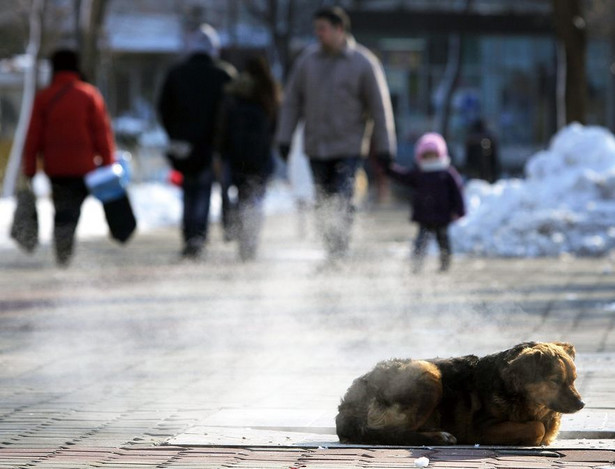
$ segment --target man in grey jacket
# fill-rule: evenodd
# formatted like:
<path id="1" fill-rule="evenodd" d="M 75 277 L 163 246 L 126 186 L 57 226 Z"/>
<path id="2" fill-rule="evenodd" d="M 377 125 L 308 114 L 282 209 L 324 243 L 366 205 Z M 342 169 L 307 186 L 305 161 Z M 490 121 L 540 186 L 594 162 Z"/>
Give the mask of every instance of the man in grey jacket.
<path id="1" fill-rule="evenodd" d="M 340 7 L 327 7 L 317 11 L 314 16 L 314 30 L 319 43 L 307 48 L 296 61 L 285 89 L 276 137 L 282 158 L 287 159 L 292 135 L 299 121 L 304 121 L 304 149 L 309 159 L 316 190 L 316 210 L 318 227 L 323 236 L 330 261 L 345 257 L 348 251 L 354 210 L 352 203 L 356 170 L 371 150 L 381 159 L 391 159 L 397 150 L 393 115 L 388 88 L 380 62 L 370 51 L 358 44 L 350 34 L 350 20 Z"/>

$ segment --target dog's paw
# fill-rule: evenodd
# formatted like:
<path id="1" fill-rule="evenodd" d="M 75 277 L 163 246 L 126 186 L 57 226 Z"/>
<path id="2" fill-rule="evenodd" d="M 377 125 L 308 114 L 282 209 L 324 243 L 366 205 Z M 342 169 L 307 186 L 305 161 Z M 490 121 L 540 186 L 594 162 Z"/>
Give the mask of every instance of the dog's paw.
<path id="1" fill-rule="evenodd" d="M 457 443 L 457 440 L 455 436 L 447 432 L 439 432 L 439 438 L 441 439 L 442 443 L 442 444 L 449 445 L 453 445 Z"/>
<path id="2" fill-rule="evenodd" d="M 441 432 L 429 432 L 424 434 L 430 437 L 433 441 L 432 445 L 454 445 L 458 442 L 455 436 L 447 432 L 439 431 Z"/>

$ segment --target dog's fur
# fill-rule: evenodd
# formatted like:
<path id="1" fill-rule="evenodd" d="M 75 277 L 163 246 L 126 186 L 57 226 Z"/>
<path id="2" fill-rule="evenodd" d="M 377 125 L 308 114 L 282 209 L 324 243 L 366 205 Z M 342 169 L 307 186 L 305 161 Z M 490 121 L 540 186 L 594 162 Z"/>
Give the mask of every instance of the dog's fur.
<path id="1" fill-rule="evenodd" d="M 341 443 L 406 446 L 468 444 L 537 446 L 550 444 L 557 437 L 562 413 L 573 413 L 583 408 L 584 404 L 574 385 L 576 370 L 574 363 L 575 350 L 572 344 L 558 342 L 548 343 L 526 342 L 507 350 L 480 358 L 473 355 L 447 359 L 413 360 L 395 359 L 379 363 L 372 371 L 354 380 L 341 402 L 336 420 L 337 433 Z"/>

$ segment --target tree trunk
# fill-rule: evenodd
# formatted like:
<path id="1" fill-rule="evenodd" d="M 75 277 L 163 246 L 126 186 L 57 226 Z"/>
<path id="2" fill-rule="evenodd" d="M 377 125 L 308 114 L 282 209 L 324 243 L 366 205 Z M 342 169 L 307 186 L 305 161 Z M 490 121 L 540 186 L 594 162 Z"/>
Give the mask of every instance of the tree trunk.
<path id="1" fill-rule="evenodd" d="M 280 59 L 282 67 L 282 74 L 284 81 L 288 76 L 291 64 L 291 55 L 290 44 L 294 29 L 295 10 L 296 10 L 295 0 L 290 0 L 288 3 L 286 13 L 286 30 L 284 34 L 277 38 L 276 46 L 280 55 Z"/>
<path id="2" fill-rule="evenodd" d="M 440 85 L 442 100 L 440 104 L 439 115 L 437 119 L 437 128 L 444 138 L 448 140 L 448 133 L 453 96 L 458 84 L 462 72 L 463 62 L 463 48 L 464 38 L 462 34 L 458 32 L 450 32 L 449 37 L 447 65 L 445 71 L 444 76 Z M 464 7 L 465 14 L 469 14 L 473 7 L 474 0 L 466 0 Z"/>
<path id="3" fill-rule="evenodd" d="M 458 33 L 451 33 L 449 36 L 448 53 L 448 59 L 446 69 L 440 87 L 441 102 L 439 108 L 439 115 L 437 121 L 437 128 L 444 138 L 448 140 L 448 134 L 453 95 L 458 84 L 459 78 L 461 74 L 462 62 L 462 36 Z"/>
<path id="4" fill-rule="evenodd" d="M 286 79 L 290 63 L 290 48 L 291 36 L 293 28 L 293 20 L 295 8 L 295 0 L 289 0 L 286 2 L 280 2 L 280 0 L 269 0 L 268 7 L 269 11 L 268 24 L 269 28 L 272 34 L 272 57 L 279 67 L 282 82 Z"/>
<path id="5" fill-rule="evenodd" d="M 582 12 L 581 0 L 553 0 L 553 13 L 555 29 L 559 48 L 564 51 L 565 59 L 558 62 L 558 67 L 564 67 L 564 71 L 560 71 L 565 78 L 564 102 L 566 123 L 577 122 L 585 124 L 586 120 L 586 93 L 587 89 L 586 68 L 586 27 Z M 558 106 L 562 106 L 561 99 Z"/>
<path id="6" fill-rule="evenodd" d="M 15 190 L 17 180 L 19 176 L 24 145 L 29 124 L 32 107 L 36 91 L 37 64 L 41 38 L 42 12 L 45 4 L 45 0 L 33 0 L 29 18 L 29 40 L 26 51 L 27 62 L 21 106 L 18 124 L 15 132 L 3 183 L 3 189 L 2 196 L 9 197 L 13 195 Z"/>
<path id="7" fill-rule="evenodd" d="M 99 49 L 99 39 L 106 8 L 107 4 L 107 0 L 91 0 L 89 7 L 89 11 L 86 17 L 86 22 L 82 25 L 80 45 L 81 47 L 81 67 L 84 77 L 89 81 L 96 83 L 98 65 L 100 56 Z"/>

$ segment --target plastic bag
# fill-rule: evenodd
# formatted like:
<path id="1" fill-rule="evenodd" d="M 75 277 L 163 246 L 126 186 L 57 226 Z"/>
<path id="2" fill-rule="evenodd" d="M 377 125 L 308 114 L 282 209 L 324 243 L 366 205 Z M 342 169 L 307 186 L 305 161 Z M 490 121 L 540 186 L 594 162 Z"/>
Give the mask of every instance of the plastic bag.
<path id="1" fill-rule="evenodd" d="M 30 186 L 18 190 L 16 197 L 16 203 L 10 235 L 25 252 L 32 253 L 37 246 L 39 239 L 39 231 L 38 216 L 36 206 L 36 198 Z"/>

